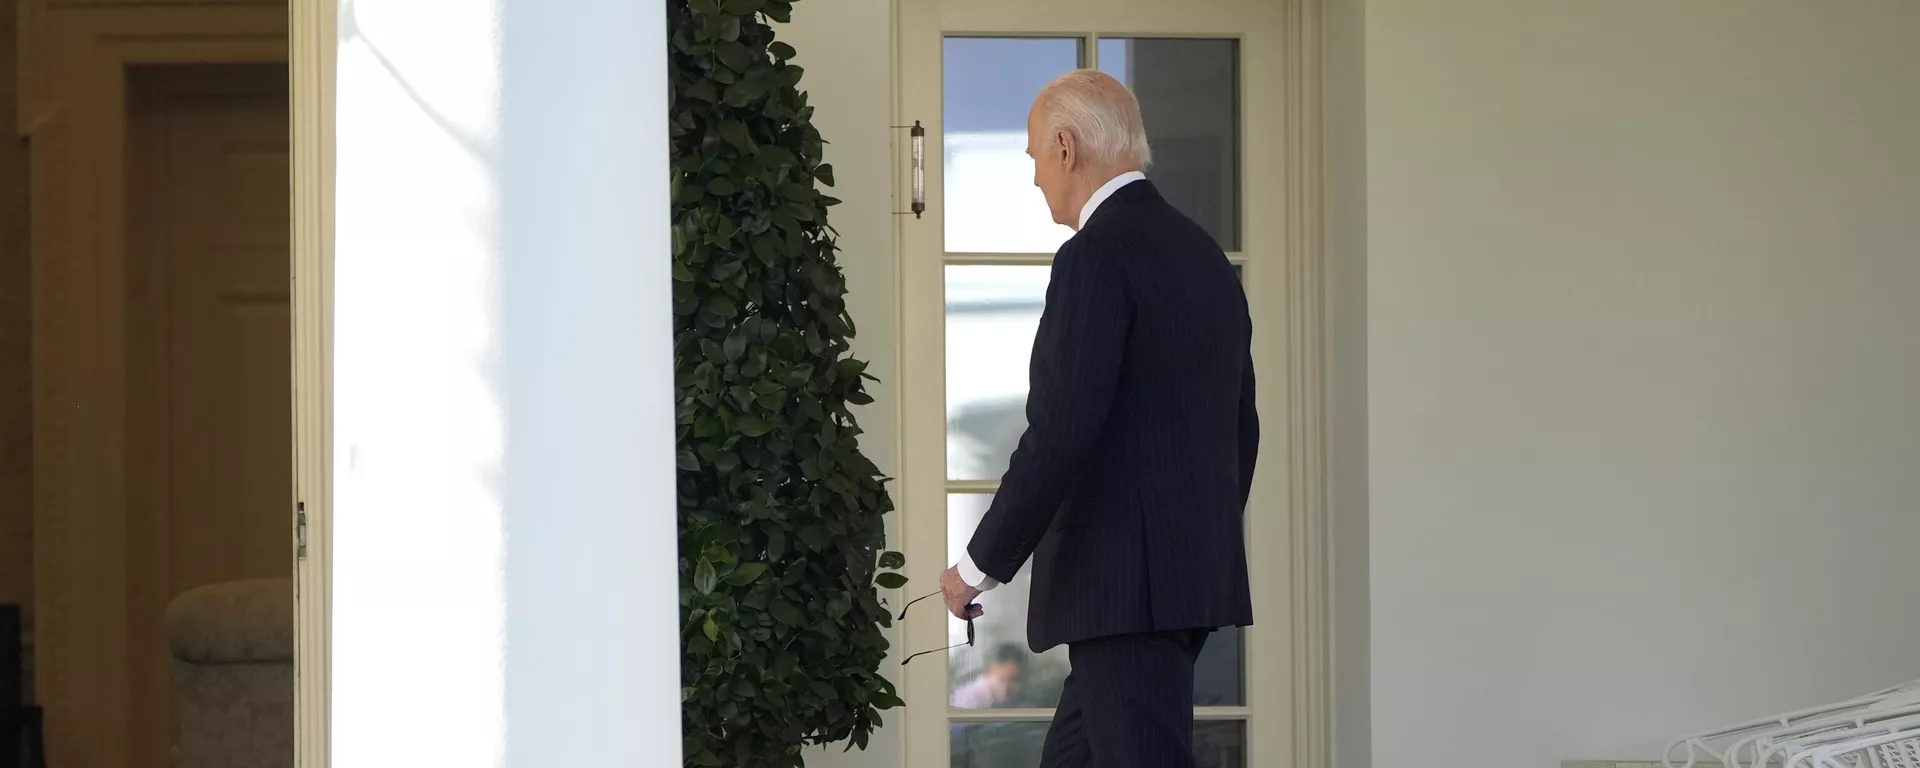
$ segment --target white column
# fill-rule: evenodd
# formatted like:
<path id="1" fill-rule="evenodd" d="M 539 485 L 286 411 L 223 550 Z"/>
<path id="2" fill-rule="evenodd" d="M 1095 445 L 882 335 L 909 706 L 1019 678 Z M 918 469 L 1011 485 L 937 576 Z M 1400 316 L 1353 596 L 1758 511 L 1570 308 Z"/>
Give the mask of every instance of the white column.
<path id="1" fill-rule="evenodd" d="M 664 11 L 655 0 L 339 0 L 333 445 L 332 761 L 336 766 L 675 766 L 680 742 Z"/>

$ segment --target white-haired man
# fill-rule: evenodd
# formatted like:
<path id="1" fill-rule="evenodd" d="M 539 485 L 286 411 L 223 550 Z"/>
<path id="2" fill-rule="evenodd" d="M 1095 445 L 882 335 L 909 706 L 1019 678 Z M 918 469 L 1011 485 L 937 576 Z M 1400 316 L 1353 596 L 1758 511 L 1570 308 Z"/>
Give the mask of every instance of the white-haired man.
<path id="1" fill-rule="evenodd" d="M 1043 750 L 1043 768 L 1180 768 L 1192 765 L 1193 666 L 1211 630 L 1253 623 L 1242 525 L 1259 441 L 1246 295 L 1221 248 L 1203 229 L 1170 206 L 1143 175 L 1151 156 L 1137 101 L 1125 86 L 1102 72 L 1083 70 L 1061 76 L 1042 90 L 1028 117 L 1028 152 L 1054 220 L 1078 231 L 1059 249 L 1032 353 L 1028 425 L 993 501 L 959 563 L 941 575 L 944 598 L 956 617 L 977 617 L 979 593 L 1006 582 L 1032 557 L 1029 645 L 1037 652 L 1066 643 L 1072 668 Z"/>

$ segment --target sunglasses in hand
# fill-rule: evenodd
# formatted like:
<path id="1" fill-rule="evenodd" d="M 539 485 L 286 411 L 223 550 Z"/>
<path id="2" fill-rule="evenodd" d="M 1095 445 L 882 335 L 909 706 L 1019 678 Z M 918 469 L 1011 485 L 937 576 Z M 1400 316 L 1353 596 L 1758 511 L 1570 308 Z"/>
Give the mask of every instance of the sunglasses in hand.
<path id="1" fill-rule="evenodd" d="M 966 619 L 965 642 L 955 644 L 942 648 L 918 652 L 905 657 L 901 662 L 903 666 L 914 659 L 928 654 L 944 652 L 963 646 L 968 647 L 974 646 L 976 638 L 974 620 L 981 612 L 978 604 L 969 605 L 968 615 Z M 904 621 L 908 610 L 915 604 L 933 597 L 941 596 L 943 592 L 935 592 L 909 601 L 896 617 L 896 621 Z"/>

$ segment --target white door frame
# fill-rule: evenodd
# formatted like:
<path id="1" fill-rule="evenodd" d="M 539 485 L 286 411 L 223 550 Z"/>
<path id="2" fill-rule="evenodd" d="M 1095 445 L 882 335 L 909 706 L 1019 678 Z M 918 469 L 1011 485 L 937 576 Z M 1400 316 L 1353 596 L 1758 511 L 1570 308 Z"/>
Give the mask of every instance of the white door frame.
<path id="1" fill-rule="evenodd" d="M 906 550 L 913 573 L 929 574 L 946 565 L 946 494 L 957 488 L 945 480 L 944 322 L 941 137 L 941 38 L 954 34 L 1067 37 L 1228 37 L 1241 39 L 1242 203 L 1244 274 L 1253 303 L 1256 365 L 1263 371 L 1259 399 L 1265 430 L 1253 506 L 1270 514 L 1249 516 L 1250 566 L 1257 622 L 1245 635 L 1247 690 L 1248 745 L 1249 766 L 1316 768 L 1329 765 L 1331 752 L 1330 595 L 1324 401 L 1325 353 L 1322 43 L 1324 0 L 1244 0 L 1246 10 L 1230 13 L 1245 26 L 1220 24 L 1221 15 L 1195 14 L 1188 4 L 1144 3 L 1128 8 L 1106 0 L 899 0 L 897 8 L 895 126 L 922 123 L 926 128 L 925 216 L 900 218 L 897 237 L 900 272 L 902 475 L 898 488 Z M 942 766 L 950 761 L 945 657 L 902 671 L 906 710 L 905 766 Z M 948 644 L 945 623 L 910 619 L 902 634 L 906 652 Z M 907 210 L 909 169 L 902 140 L 895 210 Z M 1045 264 L 1042 255 L 968 256 L 971 261 Z M 992 719 L 1039 719 L 1047 712 L 992 712 Z"/>
<path id="2" fill-rule="evenodd" d="M 305 519 L 297 522 L 295 676 L 295 765 L 299 768 L 327 768 L 330 764 L 330 669 L 331 495 L 332 267 L 335 72 L 337 0 L 289 0 L 292 157 L 292 265 L 295 495 Z"/>

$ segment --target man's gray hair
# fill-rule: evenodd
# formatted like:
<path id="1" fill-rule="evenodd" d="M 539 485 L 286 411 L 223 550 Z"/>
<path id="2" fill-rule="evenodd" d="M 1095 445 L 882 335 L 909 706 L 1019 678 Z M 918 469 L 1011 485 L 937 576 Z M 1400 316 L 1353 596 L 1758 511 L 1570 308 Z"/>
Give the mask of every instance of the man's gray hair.
<path id="1" fill-rule="evenodd" d="M 1151 164 L 1151 152 L 1137 100 L 1133 93 L 1113 77 L 1097 70 L 1080 69 L 1055 78 L 1040 93 L 1040 112 L 1050 138 L 1064 130 L 1074 136 L 1080 153 L 1088 163 L 1095 166 L 1136 165 L 1143 170 Z"/>

